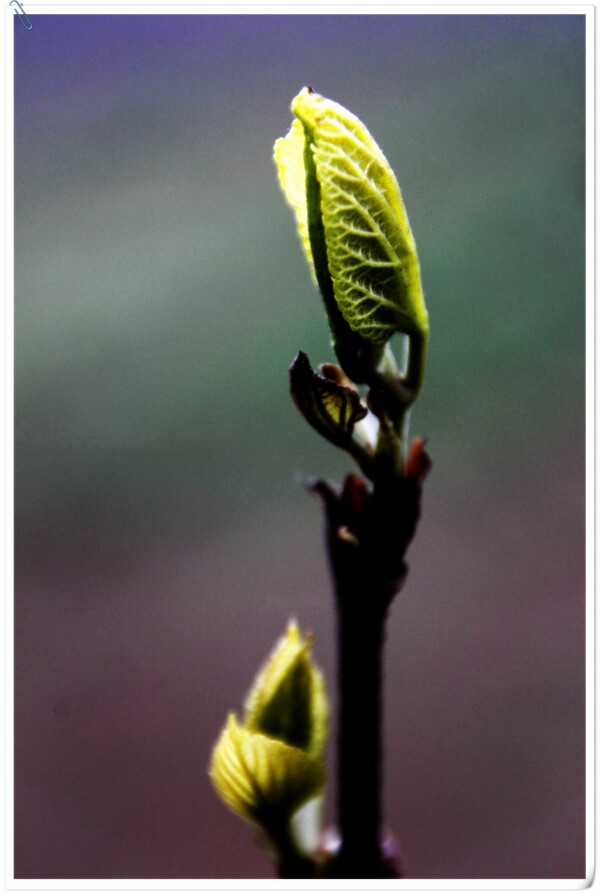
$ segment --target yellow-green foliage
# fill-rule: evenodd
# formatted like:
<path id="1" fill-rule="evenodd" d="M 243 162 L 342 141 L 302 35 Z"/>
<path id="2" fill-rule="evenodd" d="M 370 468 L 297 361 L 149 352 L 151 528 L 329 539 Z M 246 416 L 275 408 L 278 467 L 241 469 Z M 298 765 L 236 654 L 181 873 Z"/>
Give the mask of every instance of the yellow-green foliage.
<path id="1" fill-rule="evenodd" d="M 425 335 L 429 327 L 422 289 L 417 252 L 397 181 L 384 155 L 360 120 L 342 106 L 317 94 L 309 88 L 304 88 L 291 104 L 295 119 L 289 134 L 275 143 L 275 158 L 282 188 L 295 213 L 301 239 L 311 266 L 316 267 L 318 280 L 320 259 L 325 257 L 337 306 L 351 329 L 372 343 L 383 344 L 396 332 Z M 312 183 L 313 173 L 317 183 Z"/>
<path id="2" fill-rule="evenodd" d="M 214 786 L 225 803 L 238 814 L 261 825 L 269 832 L 273 826 L 287 823 L 292 815 L 309 799 L 319 794 L 325 783 L 324 752 L 326 742 L 328 709 L 322 676 L 310 658 L 310 636 L 303 640 L 295 623 L 290 623 L 288 629 L 257 676 L 246 700 L 244 721 L 240 724 L 234 714 L 230 714 L 213 752 L 209 772 Z"/>

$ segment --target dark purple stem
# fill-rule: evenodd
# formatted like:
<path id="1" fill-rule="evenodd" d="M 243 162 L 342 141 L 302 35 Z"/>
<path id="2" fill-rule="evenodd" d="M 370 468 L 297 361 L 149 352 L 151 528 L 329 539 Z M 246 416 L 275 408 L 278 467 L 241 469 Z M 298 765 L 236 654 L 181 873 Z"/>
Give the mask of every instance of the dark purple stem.
<path id="1" fill-rule="evenodd" d="M 327 521 L 327 545 L 336 598 L 338 649 L 338 819 L 341 847 L 327 869 L 327 876 L 341 878 L 386 878 L 401 875 L 382 846 L 382 667 L 386 617 L 390 603 L 403 584 L 407 571 L 403 557 L 415 531 L 420 512 L 421 484 L 431 464 L 420 443 L 415 443 L 404 475 L 388 474 L 371 487 L 356 475 L 348 476 L 342 490 L 321 481 L 313 482 L 311 489 L 324 502 Z"/>
<path id="2" fill-rule="evenodd" d="M 342 844 L 336 863 L 336 874 L 342 878 L 378 878 L 390 875 L 383 865 L 380 852 L 382 808 L 381 803 L 382 757 L 382 668 L 384 629 L 388 599 L 382 599 L 382 594 L 365 591 L 360 584 L 346 580 L 338 583 L 338 676 L 339 698 L 338 731 L 338 815 Z"/>

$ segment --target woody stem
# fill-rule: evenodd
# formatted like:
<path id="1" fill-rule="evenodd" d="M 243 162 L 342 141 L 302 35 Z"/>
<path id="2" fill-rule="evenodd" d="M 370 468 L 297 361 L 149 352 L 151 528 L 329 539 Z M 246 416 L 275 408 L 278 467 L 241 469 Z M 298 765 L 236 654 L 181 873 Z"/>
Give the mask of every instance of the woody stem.
<path id="1" fill-rule="evenodd" d="M 341 878 L 378 878 L 384 875 L 380 857 L 382 752 L 381 741 L 382 717 L 381 673 L 385 617 L 388 601 L 387 595 L 378 594 L 376 587 L 369 595 L 357 581 L 345 576 L 336 582 L 337 599 L 339 712 L 338 717 L 338 817 L 342 843 L 335 870 Z"/>

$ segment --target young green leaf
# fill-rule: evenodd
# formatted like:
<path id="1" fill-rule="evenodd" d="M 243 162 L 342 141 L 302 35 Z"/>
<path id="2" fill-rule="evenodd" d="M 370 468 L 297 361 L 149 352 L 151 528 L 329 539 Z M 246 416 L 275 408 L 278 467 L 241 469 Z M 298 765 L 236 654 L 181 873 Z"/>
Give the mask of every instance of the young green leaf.
<path id="1" fill-rule="evenodd" d="M 417 252 L 397 181 L 384 155 L 360 120 L 340 105 L 306 88 L 292 101 L 292 111 L 302 124 L 313 159 L 320 188 L 320 213 L 324 231 L 329 271 L 333 284 L 335 299 L 344 318 L 353 330 L 374 343 L 385 343 L 396 332 L 423 334 L 429 328 L 422 290 Z"/>
<path id="2" fill-rule="evenodd" d="M 302 244 L 323 296 L 338 357 L 347 373 L 356 381 L 369 381 L 371 372 L 381 359 L 381 348 L 397 331 L 414 336 L 426 345 L 428 321 L 421 284 L 417 252 L 397 181 L 384 155 L 362 122 L 342 106 L 319 95 L 308 86 L 291 102 L 295 118 L 289 134 L 275 143 L 275 159 L 282 188 L 295 213 Z"/>

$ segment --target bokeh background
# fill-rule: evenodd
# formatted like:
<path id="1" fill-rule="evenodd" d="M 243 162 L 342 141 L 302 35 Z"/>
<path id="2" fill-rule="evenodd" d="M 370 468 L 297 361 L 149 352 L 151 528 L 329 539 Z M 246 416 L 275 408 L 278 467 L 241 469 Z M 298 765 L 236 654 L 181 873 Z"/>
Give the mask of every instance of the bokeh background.
<path id="1" fill-rule="evenodd" d="M 301 488 L 304 474 L 342 478 L 351 462 L 307 427 L 288 396 L 287 367 L 301 347 L 315 364 L 333 360 L 323 313 L 274 174 L 271 144 L 290 127 L 289 101 L 305 83 L 345 104 L 367 123 L 399 177 L 420 253 L 432 331 L 427 384 L 413 414 L 412 433 L 426 436 L 434 467 L 425 489 L 422 524 L 409 553 L 410 579 L 390 614 L 386 664 L 386 819 L 404 849 L 411 877 L 584 877 L 584 274 L 584 17 L 575 15 L 31 15 L 32 32 L 15 19 L 16 326 L 15 873 L 17 877 L 269 878 L 273 868 L 248 829 L 217 800 L 206 774 L 210 751 L 229 710 L 240 708 L 251 679 L 291 616 L 314 633 L 314 656 L 334 682 L 334 627 L 319 508 Z"/>

